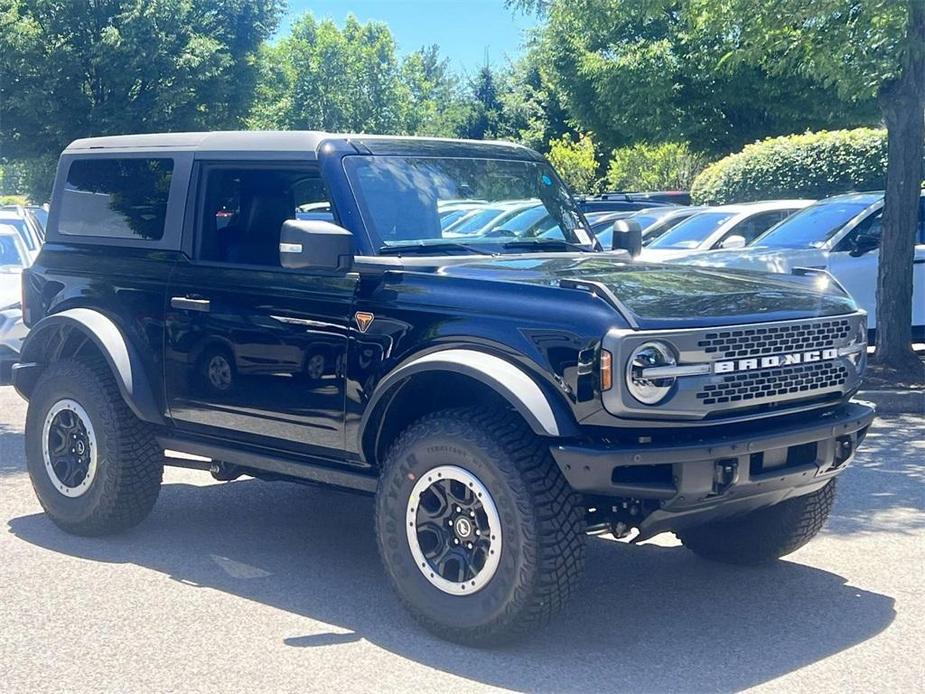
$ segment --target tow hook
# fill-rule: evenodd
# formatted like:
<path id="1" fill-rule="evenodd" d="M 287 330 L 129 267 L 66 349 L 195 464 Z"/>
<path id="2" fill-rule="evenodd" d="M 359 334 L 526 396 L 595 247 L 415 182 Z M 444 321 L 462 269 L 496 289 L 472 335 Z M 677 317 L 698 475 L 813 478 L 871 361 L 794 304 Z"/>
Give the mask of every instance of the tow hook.
<path id="1" fill-rule="evenodd" d="M 217 461 L 213 461 L 210 466 L 210 472 L 216 481 L 231 481 L 236 479 L 242 475 L 243 471 L 237 466 L 229 463 Z"/>
<path id="2" fill-rule="evenodd" d="M 714 471 L 714 494 L 722 494 L 738 481 L 739 476 L 738 465 L 738 461 L 734 459 L 724 459 L 716 461 Z"/>

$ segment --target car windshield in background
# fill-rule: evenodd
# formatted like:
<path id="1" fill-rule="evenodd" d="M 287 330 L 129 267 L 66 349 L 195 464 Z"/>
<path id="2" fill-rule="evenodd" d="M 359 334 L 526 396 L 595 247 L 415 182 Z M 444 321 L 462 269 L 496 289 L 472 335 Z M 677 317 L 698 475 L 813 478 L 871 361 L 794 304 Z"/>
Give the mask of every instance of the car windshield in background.
<path id="1" fill-rule="evenodd" d="M 691 249 L 696 248 L 704 241 L 718 228 L 734 216 L 732 212 L 703 212 L 695 215 L 678 224 L 673 228 L 652 242 L 649 247 L 654 248 L 677 249 Z"/>
<path id="2" fill-rule="evenodd" d="M 394 156 L 352 156 L 345 159 L 345 168 L 363 217 L 376 245 L 392 253 L 402 250 L 418 253 L 478 252 L 505 252 L 556 251 L 577 246 L 584 250 L 593 250 L 593 241 L 569 195 L 547 165 L 543 162 L 473 158 L 406 157 Z"/>
<path id="3" fill-rule="evenodd" d="M 802 210 L 781 222 L 762 236 L 758 237 L 752 245 L 758 247 L 785 249 L 805 249 L 821 247 L 850 221 L 868 207 L 873 201 L 837 201 L 817 203 Z"/>
<path id="4" fill-rule="evenodd" d="M 630 218 L 638 222 L 643 231 L 654 224 L 662 220 L 669 213 L 664 213 L 660 214 L 656 213 L 638 213 L 631 216 Z"/>
<path id="5" fill-rule="evenodd" d="M 27 260 L 20 245 L 18 235 L 14 232 L 0 233 L 0 270 L 5 271 L 9 271 L 18 268 L 22 268 L 28 264 Z"/>

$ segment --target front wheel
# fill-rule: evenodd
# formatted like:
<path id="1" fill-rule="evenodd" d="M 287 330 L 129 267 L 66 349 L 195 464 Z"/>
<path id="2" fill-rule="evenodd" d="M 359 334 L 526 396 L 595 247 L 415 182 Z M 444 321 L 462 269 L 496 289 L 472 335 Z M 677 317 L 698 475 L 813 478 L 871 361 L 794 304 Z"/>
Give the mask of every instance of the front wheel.
<path id="1" fill-rule="evenodd" d="M 560 608 L 577 583 L 584 557 L 584 514 L 577 497 L 568 486 L 544 444 L 516 415 L 505 411 L 466 409 L 437 412 L 411 425 L 392 448 L 384 464 L 376 505 L 376 535 L 388 576 L 403 603 L 426 628 L 443 638 L 473 646 L 486 646 L 520 636 L 548 620 Z"/>
<path id="2" fill-rule="evenodd" d="M 835 500 L 836 480 L 832 479 L 822 488 L 812 493 L 793 498 L 772 506 L 743 515 L 688 529 L 678 533 L 678 537 L 687 548 L 705 558 L 724 563 L 744 565 L 754 565 L 769 562 L 791 553 L 806 544 L 821 530 L 829 515 Z"/>

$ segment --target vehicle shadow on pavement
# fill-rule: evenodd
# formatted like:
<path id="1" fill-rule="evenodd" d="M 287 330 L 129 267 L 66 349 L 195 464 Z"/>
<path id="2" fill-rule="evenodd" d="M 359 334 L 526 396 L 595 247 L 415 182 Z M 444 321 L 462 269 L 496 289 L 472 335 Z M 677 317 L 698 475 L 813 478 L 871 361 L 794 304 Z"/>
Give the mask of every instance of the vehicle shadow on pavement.
<path id="1" fill-rule="evenodd" d="M 98 562 L 136 564 L 168 575 L 192 589 L 206 586 L 331 625 L 331 631 L 266 635 L 295 648 L 334 647 L 362 639 L 405 658 L 481 683 L 519 690 L 566 691 L 580 681 L 586 689 L 655 691 L 738 690 L 765 682 L 863 642 L 885 629 L 895 617 L 893 598 L 850 586 L 836 574 L 786 561 L 759 568 L 732 568 L 702 561 L 681 547 L 635 546 L 590 538 L 587 577 L 566 610 L 548 627 L 526 642 L 498 650 L 478 651 L 439 641 L 417 627 L 390 592 L 375 549 L 371 499 L 283 483 L 270 484 L 248 480 L 204 486 L 166 483 L 154 513 L 141 526 L 119 537 L 81 538 L 63 534 L 42 513 L 12 519 L 8 526 L 16 538 L 53 551 Z"/>
<path id="2" fill-rule="evenodd" d="M 25 471 L 25 459 L 23 455 L 24 441 L 24 435 L 21 430 L 11 428 L 4 424 L 0 424 L 0 476 L 16 474 Z"/>
<path id="3" fill-rule="evenodd" d="M 839 482 L 840 488 L 846 490 L 850 484 L 851 495 L 840 493 L 836 498 L 836 504 L 824 532 L 841 535 L 852 535 L 882 531 L 905 533 L 916 533 L 925 527 L 925 440 L 913 432 L 922 431 L 923 419 L 916 415 L 881 418 L 881 425 L 872 429 L 862 443 L 859 454 L 846 475 Z"/>

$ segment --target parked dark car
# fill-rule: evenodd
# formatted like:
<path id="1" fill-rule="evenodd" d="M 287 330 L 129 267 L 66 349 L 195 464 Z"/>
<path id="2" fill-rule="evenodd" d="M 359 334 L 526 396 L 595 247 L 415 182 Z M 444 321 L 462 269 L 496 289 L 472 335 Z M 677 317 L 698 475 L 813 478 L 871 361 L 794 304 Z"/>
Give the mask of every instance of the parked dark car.
<path id="1" fill-rule="evenodd" d="M 375 495 L 375 533 L 387 578 L 404 604 L 423 625 L 444 638 L 479 647 L 534 632 L 577 590 L 587 532 L 608 532 L 640 541 L 671 530 L 693 551 L 710 559 L 743 565 L 769 561 L 796 550 L 818 533 L 833 506 L 836 478 L 848 467 L 874 416 L 872 407 L 850 400 L 860 386 L 867 353 L 865 315 L 836 284 L 822 285 L 815 278 L 645 264 L 620 253 L 602 253 L 559 178 L 539 154 L 516 144 L 308 133 L 228 132 L 121 136 L 75 141 L 61 154 L 45 246 L 23 276 L 23 316 L 30 329 L 11 381 L 29 403 L 24 437 L 28 472 L 43 508 L 53 523 L 78 536 L 119 532 L 144 520 L 158 498 L 166 449 L 196 455 L 219 481 L 246 475 L 308 483 Z M 447 238 L 441 225 L 441 203 L 469 198 L 489 203 L 536 200 L 555 223 L 539 233 L 533 223 Z M 297 217 L 327 202 L 334 221 Z M 738 574 L 730 574 L 730 590 L 748 590 Z M 631 597 L 633 586 L 613 584 Z"/>
<path id="2" fill-rule="evenodd" d="M 613 193 L 604 193 L 596 195 L 579 197 L 576 201 L 579 209 L 586 214 L 594 212 L 621 211 L 637 211 L 656 206 L 676 204 L 645 197 L 645 194 L 617 192 Z"/>

